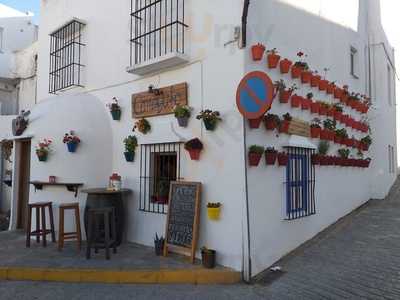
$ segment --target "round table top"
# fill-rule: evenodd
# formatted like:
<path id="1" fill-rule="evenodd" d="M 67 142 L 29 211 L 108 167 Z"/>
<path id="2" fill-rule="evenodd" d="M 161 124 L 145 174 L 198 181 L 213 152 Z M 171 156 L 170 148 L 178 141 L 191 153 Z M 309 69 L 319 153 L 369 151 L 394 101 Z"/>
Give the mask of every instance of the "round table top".
<path id="1" fill-rule="evenodd" d="M 90 189 L 86 189 L 80 191 L 83 193 L 92 194 L 100 194 L 104 195 L 111 194 L 123 194 L 130 193 L 133 191 L 130 189 L 122 189 L 118 191 L 109 190 L 106 188 L 94 188 Z"/>

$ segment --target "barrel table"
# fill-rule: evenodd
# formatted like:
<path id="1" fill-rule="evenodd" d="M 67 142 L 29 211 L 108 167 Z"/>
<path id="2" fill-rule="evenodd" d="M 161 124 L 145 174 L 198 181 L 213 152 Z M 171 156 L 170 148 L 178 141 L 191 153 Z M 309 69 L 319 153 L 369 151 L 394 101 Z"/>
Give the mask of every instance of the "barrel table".
<path id="1" fill-rule="evenodd" d="M 114 207 L 115 211 L 116 220 L 117 236 L 116 242 L 118 247 L 121 243 L 123 238 L 124 230 L 124 215 L 123 200 L 123 196 L 132 192 L 130 189 L 122 189 L 118 191 L 111 191 L 104 188 L 95 188 L 93 189 L 87 189 L 80 191 L 87 194 L 88 194 L 86 204 L 84 215 L 85 230 L 87 235 L 88 221 L 88 210 L 93 208 L 97 208 Z"/>

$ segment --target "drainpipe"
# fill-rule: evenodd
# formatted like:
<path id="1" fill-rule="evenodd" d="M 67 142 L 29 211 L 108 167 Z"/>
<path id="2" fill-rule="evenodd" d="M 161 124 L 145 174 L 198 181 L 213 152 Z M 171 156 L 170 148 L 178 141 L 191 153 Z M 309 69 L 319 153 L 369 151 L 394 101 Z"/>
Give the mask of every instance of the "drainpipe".
<path id="1" fill-rule="evenodd" d="M 248 13 L 250 2 L 250 0 L 245 0 L 244 3 L 242 18 L 242 48 L 245 48 L 247 45 L 247 25 Z"/>

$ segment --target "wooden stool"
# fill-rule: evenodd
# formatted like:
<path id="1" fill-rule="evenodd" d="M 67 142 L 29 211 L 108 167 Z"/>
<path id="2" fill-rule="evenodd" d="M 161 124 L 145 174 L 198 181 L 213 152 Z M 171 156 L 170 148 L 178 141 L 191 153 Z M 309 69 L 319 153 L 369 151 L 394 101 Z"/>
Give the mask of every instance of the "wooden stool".
<path id="1" fill-rule="evenodd" d="M 78 251 L 82 250 L 81 249 L 81 242 L 82 240 L 81 235 L 80 216 L 79 207 L 79 203 L 68 203 L 60 205 L 59 210 L 59 229 L 58 250 L 60 251 L 63 249 L 65 240 L 77 240 L 78 247 Z M 72 232 L 65 232 L 64 229 L 64 223 L 65 211 L 68 210 L 74 210 L 76 227 L 76 231 Z"/>
<path id="2" fill-rule="evenodd" d="M 26 247 L 30 247 L 30 240 L 32 235 L 37 237 L 36 238 L 37 243 L 40 243 L 40 236 L 42 236 L 42 243 L 45 248 L 47 244 L 46 237 L 47 234 L 51 234 L 52 242 L 55 243 L 56 241 L 54 227 L 54 222 L 52 206 L 52 202 L 38 202 L 34 203 L 28 204 L 28 219 L 27 226 L 26 243 Z M 36 230 L 31 232 L 32 210 L 34 209 L 36 209 Z M 50 209 L 49 210 L 50 225 L 50 229 L 47 229 L 46 224 L 46 208 Z M 40 226 L 40 214 L 41 216 L 41 229 Z"/>
<path id="3" fill-rule="evenodd" d="M 88 210 L 88 226 L 87 249 L 86 258 L 90 260 L 91 252 L 91 248 L 95 248 L 95 253 L 98 253 L 98 248 L 105 248 L 106 259 L 109 260 L 110 258 L 110 246 L 114 247 L 113 248 L 113 253 L 117 253 L 116 246 L 116 230 L 115 209 L 112 207 L 108 207 L 104 208 L 97 208 Z M 103 224 L 99 224 L 101 220 Z"/>

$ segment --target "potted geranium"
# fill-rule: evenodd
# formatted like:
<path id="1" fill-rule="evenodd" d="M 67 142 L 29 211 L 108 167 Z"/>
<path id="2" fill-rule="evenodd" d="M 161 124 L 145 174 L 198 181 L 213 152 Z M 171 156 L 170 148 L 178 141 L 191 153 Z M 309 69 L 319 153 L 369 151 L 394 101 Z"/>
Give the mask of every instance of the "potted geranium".
<path id="1" fill-rule="evenodd" d="M 308 62 L 303 61 L 304 58 L 307 57 L 303 52 L 298 52 L 297 55 L 299 59 L 298 61 L 293 64 L 291 71 L 292 78 L 299 78 L 301 75 L 303 71 L 308 71 L 309 67 L 307 63 Z"/>
<path id="2" fill-rule="evenodd" d="M 321 139 L 330 141 L 334 141 L 336 125 L 336 121 L 335 121 L 331 119 L 327 119 L 323 121 L 324 128 L 325 129 L 321 130 Z"/>
<path id="3" fill-rule="evenodd" d="M 276 48 L 274 48 L 272 49 L 267 51 L 267 59 L 268 67 L 272 69 L 277 67 L 280 59 L 280 56 L 279 56 L 277 51 Z"/>
<path id="4" fill-rule="evenodd" d="M 273 147 L 268 147 L 265 151 L 266 164 L 269 165 L 274 165 L 277 158 L 277 155 L 278 151 Z"/>
<path id="5" fill-rule="evenodd" d="M 248 155 L 249 163 L 250 166 L 258 166 L 262 156 L 264 152 L 264 147 L 256 145 L 251 145 L 253 146 L 250 146 Z"/>
<path id="6" fill-rule="evenodd" d="M 177 120 L 180 127 L 187 127 L 189 118 L 190 118 L 191 114 L 191 109 L 189 106 L 185 105 L 176 105 L 174 109 L 174 113 L 175 117 Z"/>
<path id="7" fill-rule="evenodd" d="M 126 137 L 123 142 L 124 142 L 125 152 L 124 150 L 124 155 L 127 162 L 132 162 L 134 161 L 135 153 L 138 143 L 136 136 L 135 136 L 129 135 L 131 136 Z"/>
<path id="8" fill-rule="evenodd" d="M 272 114 L 268 114 L 264 117 L 264 121 L 265 127 L 267 130 L 272 130 L 277 129 L 280 123 L 280 119 L 278 115 Z"/>
<path id="9" fill-rule="evenodd" d="M 72 153 L 76 152 L 77 147 L 80 143 L 81 141 L 79 137 L 74 134 L 74 131 L 70 131 L 70 132 L 65 134 L 63 139 L 63 143 L 66 144 L 67 144 L 68 151 Z"/>
<path id="10" fill-rule="evenodd" d="M 199 120 L 201 120 L 202 119 L 205 126 L 206 130 L 213 131 L 214 131 L 218 123 L 219 122 L 223 120 L 220 118 L 220 114 L 218 111 L 214 111 L 207 109 L 206 110 L 202 110 L 197 116 L 196 118 Z"/>
<path id="11" fill-rule="evenodd" d="M 202 265 L 206 268 L 210 269 L 215 268 L 216 262 L 216 251 L 211 249 L 205 248 L 207 247 L 202 247 L 201 249 L 202 261 Z"/>
<path id="12" fill-rule="evenodd" d="M 142 133 L 142 134 L 146 134 L 150 132 L 151 128 L 151 125 L 147 119 L 143 118 L 140 119 L 136 121 L 134 126 L 133 131 L 137 131 L 136 130 Z"/>
<path id="13" fill-rule="evenodd" d="M 311 105 L 313 101 L 312 102 L 313 95 L 314 97 L 313 92 L 312 94 L 311 92 L 306 95 L 306 98 L 303 98 L 302 101 L 301 106 L 302 110 L 307 110 L 311 108 Z"/>
<path id="14" fill-rule="evenodd" d="M 288 164 L 289 156 L 287 153 L 283 152 L 279 152 L 277 156 L 278 164 L 280 166 L 286 166 Z"/>
<path id="15" fill-rule="evenodd" d="M 339 104 L 338 103 L 334 105 L 335 110 L 334 114 L 334 118 L 336 121 L 340 121 L 342 117 L 343 111 L 343 107 Z"/>
<path id="16" fill-rule="evenodd" d="M 186 142 L 184 146 L 185 150 L 187 150 L 189 153 L 191 159 L 194 160 L 199 160 L 200 156 L 200 154 L 203 148 L 203 144 L 202 143 L 197 137 Z"/>
<path id="17" fill-rule="evenodd" d="M 211 203 L 207 203 L 207 214 L 209 219 L 212 220 L 219 220 L 220 216 L 220 213 L 222 204 L 218 202 L 219 203 L 213 203 L 209 202 Z"/>
<path id="18" fill-rule="evenodd" d="M 291 65 L 292 67 L 293 62 L 285 58 L 286 59 L 281 60 L 280 63 L 280 72 L 283 74 L 287 74 L 289 72 Z"/>
<path id="19" fill-rule="evenodd" d="M 349 164 L 348 158 L 350 154 L 350 150 L 348 149 L 343 148 L 338 150 L 338 153 L 341 160 L 340 163 L 341 166 L 348 166 Z"/>
<path id="20" fill-rule="evenodd" d="M 275 88 L 279 96 L 279 99 L 280 103 L 288 103 L 289 99 L 291 96 L 293 92 L 293 91 L 297 89 L 296 85 L 294 84 L 289 88 L 287 88 L 285 83 L 282 79 L 280 80 L 275 82 Z"/>
<path id="21" fill-rule="evenodd" d="M 266 49 L 266 48 L 263 44 L 259 43 L 257 44 L 252 46 L 251 49 L 252 57 L 254 61 L 258 61 L 262 60 L 264 53 Z"/>
<path id="22" fill-rule="evenodd" d="M 292 120 L 292 116 L 288 113 L 287 113 L 282 116 L 283 120 L 280 122 L 279 127 L 279 132 L 282 133 L 288 133 L 289 129 L 290 123 Z"/>
<path id="23" fill-rule="evenodd" d="M 371 144 L 372 144 L 372 140 L 371 135 L 370 137 L 369 135 L 365 137 L 360 140 L 360 148 L 364 151 L 368 151 Z"/>
<path id="24" fill-rule="evenodd" d="M 121 108 L 116 97 L 113 97 L 112 100 L 113 101 L 112 103 L 108 103 L 107 106 L 109 109 L 112 116 L 113 120 L 120 120 L 121 116 Z"/>
<path id="25" fill-rule="evenodd" d="M 341 128 L 343 129 L 339 129 L 335 130 L 335 132 L 334 143 L 339 144 L 343 144 L 344 141 L 348 136 L 347 132 L 345 128 Z"/>
<path id="26" fill-rule="evenodd" d="M 310 132 L 311 138 L 319 138 L 321 133 L 321 120 L 317 118 L 314 118 L 310 126 Z"/>
<path id="27" fill-rule="evenodd" d="M 50 153 L 51 149 L 50 149 L 52 142 L 52 140 L 48 139 L 42 139 L 44 140 L 40 141 L 36 147 L 36 153 L 39 161 L 43 162 L 47 161 L 48 155 Z"/>
<path id="28" fill-rule="evenodd" d="M 319 114 L 320 108 L 320 101 L 313 101 L 315 102 L 311 102 L 310 108 L 311 108 L 310 110 L 312 114 Z"/>

